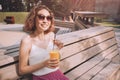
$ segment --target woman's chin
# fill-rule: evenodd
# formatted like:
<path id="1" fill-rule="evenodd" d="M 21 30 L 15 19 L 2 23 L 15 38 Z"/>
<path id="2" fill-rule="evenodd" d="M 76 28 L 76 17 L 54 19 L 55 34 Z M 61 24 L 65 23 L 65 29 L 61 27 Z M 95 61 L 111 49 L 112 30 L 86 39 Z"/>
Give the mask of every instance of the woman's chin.
<path id="1" fill-rule="evenodd" d="M 47 28 L 43 28 L 43 31 L 47 31 L 49 29 Z"/>

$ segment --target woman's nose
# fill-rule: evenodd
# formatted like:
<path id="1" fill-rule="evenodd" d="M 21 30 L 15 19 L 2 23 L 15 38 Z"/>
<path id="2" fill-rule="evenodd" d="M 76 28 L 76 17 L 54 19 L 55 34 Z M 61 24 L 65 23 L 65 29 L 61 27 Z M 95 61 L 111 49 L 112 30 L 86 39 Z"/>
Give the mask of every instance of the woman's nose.
<path id="1" fill-rule="evenodd" d="M 48 21 L 46 17 L 42 20 L 45 22 L 47 22 Z"/>

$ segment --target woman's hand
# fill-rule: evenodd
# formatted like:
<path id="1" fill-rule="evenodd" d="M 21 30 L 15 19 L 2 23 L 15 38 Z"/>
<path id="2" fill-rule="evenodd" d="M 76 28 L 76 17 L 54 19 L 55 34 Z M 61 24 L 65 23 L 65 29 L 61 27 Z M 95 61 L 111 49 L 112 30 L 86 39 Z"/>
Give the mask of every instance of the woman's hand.
<path id="1" fill-rule="evenodd" d="M 64 47 L 63 43 L 62 42 L 58 40 L 54 40 L 54 44 L 57 45 L 58 48 L 60 49 Z"/>
<path id="2" fill-rule="evenodd" d="M 45 66 L 49 68 L 55 68 L 59 66 L 59 60 L 57 59 L 50 59 L 45 62 Z"/>

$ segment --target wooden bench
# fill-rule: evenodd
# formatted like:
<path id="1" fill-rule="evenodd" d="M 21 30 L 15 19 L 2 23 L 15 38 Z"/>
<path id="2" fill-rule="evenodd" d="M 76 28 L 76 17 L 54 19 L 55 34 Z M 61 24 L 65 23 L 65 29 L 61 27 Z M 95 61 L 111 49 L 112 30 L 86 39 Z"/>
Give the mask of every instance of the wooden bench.
<path id="1" fill-rule="evenodd" d="M 55 20 L 55 26 L 60 26 L 61 27 L 70 29 L 72 31 L 80 30 L 90 28 L 80 20 L 78 16 L 77 19 L 76 17 L 74 22 L 67 21 Z"/>
<path id="2" fill-rule="evenodd" d="M 78 30 L 79 28 L 80 30 L 90 28 L 80 20 L 79 17 L 75 19 L 75 24 Z"/>
<path id="3" fill-rule="evenodd" d="M 74 22 L 66 21 L 56 20 L 54 21 L 55 25 L 55 26 L 59 26 L 64 28 L 68 28 L 72 30 L 70 31 L 75 31 L 75 23 Z"/>
<path id="4" fill-rule="evenodd" d="M 60 50 L 61 54 L 61 61 L 60 68 L 64 73 L 70 80 L 105 80 L 108 75 L 117 67 L 115 66 L 120 66 L 119 60 L 120 55 L 118 49 L 117 43 L 115 38 L 115 34 L 114 33 L 113 28 L 105 27 L 94 27 L 88 29 L 77 31 L 72 32 L 56 36 L 58 37 L 56 38 L 60 40 L 64 43 L 64 47 Z M 1 54 L 0 52 L 0 80 L 29 80 L 31 79 L 27 79 L 26 74 L 24 77 L 22 76 L 18 76 L 18 58 L 19 54 L 18 52 L 18 48 L 14 49 L 11 49 L 7 50 L 6 54 Z M 13 50 L 11 53 L 10 50 Z M 25 79 L 22 79 L 23 77 Z"/>

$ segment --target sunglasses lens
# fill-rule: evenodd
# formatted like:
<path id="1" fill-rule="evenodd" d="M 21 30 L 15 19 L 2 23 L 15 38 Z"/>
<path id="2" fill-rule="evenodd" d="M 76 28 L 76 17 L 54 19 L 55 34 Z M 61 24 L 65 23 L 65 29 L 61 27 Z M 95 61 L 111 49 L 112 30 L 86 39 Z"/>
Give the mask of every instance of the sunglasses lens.
<path id="1" fill-rule="evenodd" d="M 45 18 L 49 21 L 52 20 L 52 16 L 50 16 L 38 15 L 39 20 L 44 20 Z"/>
<path id="2" fill-rule="evenodd" d="M 47 16 L 47 20 L 50 21 L 48 20 L 52 20 L 52 16 Z"/>
<path id="3" fill-rule="evenodd" d="M 44 20 L 45 18 L 45 16 L 39 15 L 38 14 L 38 18 L 41 20 Z"/>

